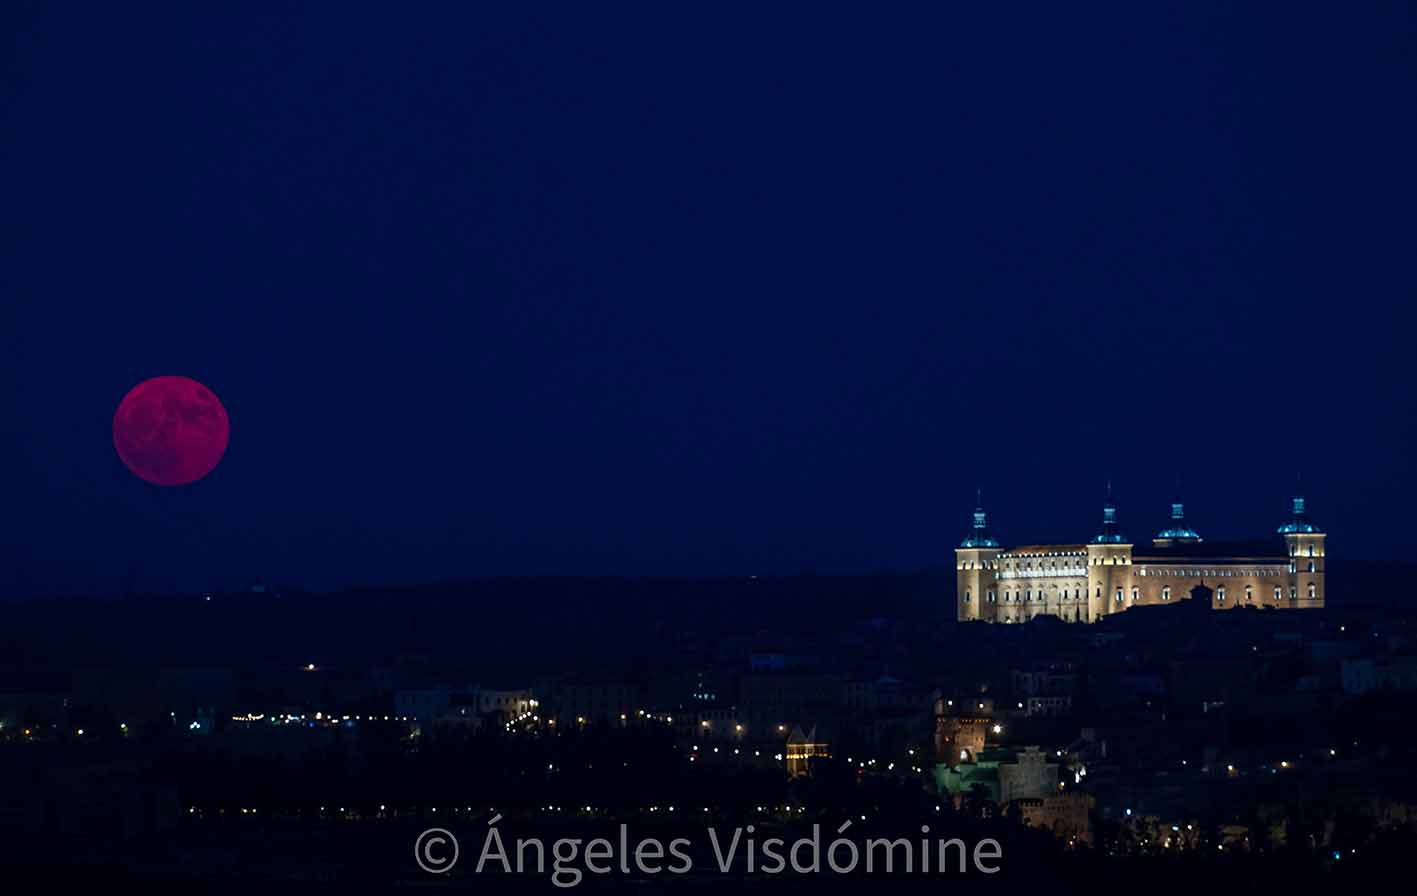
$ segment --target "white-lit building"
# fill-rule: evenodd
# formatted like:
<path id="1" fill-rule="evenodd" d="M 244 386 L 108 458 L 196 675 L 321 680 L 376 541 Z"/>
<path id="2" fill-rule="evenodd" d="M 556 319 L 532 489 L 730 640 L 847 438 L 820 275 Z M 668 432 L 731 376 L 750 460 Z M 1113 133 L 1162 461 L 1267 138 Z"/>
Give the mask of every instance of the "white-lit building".
<path id="1" fill-rule="evenodd" d="M 1244 607 L 1321 608 L 1324 604 L 1325 535 L 1306 518 L 1304 498 L 1293 498 L 1290 521 L 1279 527 L 1274 537 L 1247 542 L 1209 543 L 1185 522 L 1182 503 L 1171 505 L 1171 519 L 1146 546 L 1134 544 L 1119 528 L 1116 508 L 1109 499 L 1104 506 L 1102 528 L 1089 542 L 1030 545 L 1007 549 L 989 534 L 983 506 L 975 509 L 972 533 L 956 549 L 956 616 L 959 621 L 1016 623 L 1047 615 L 1069 622 L 1091 622 L 1141 605 L 1163 605 L 1187 599 L 1199 585 L 1211 590 L 1213 609 Z"/>

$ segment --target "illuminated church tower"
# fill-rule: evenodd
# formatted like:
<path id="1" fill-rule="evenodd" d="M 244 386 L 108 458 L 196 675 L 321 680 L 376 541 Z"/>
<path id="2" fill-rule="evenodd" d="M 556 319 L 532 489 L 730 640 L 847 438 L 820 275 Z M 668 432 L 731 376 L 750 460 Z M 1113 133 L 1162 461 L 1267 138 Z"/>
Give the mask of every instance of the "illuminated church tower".
<path id="1" fill-rule="evenodd" d="M 998 541 L 988 533 L 987 520 L 981 497 L 977 497 L 976 508 L 974 512 L 972 530 L 956 550 L 957 582 L 957 619 L 961 621 L 994 620 L 997 593 L 998 564 L 997 558 L 1001 550 Z"/>

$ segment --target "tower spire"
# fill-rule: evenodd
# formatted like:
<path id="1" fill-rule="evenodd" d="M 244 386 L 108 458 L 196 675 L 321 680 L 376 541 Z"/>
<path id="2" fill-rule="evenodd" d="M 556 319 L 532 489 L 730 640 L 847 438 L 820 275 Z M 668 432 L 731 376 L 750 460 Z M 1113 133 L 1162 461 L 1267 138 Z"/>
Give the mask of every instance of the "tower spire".
<path id="1" fill-rule="evenodd" d="M 961 544 L 961 548 L 999 547 L 998 542 L 988 533 L 987 516 L 982 503 L 982 488 L 976 488 L 976 507 L 973 513 L 972 526 L 971 532 Z"/>
<path id="2" fill-rule="evenodd" d="M 1178 543 L 1195 543 L 1203 540 L 1195 529 L 1186 524 L 1180 485 L 1181 479 L 1178 474 L 1177 481 L 1176 499 L 1171 503 L 1170 521 L 1167 527 L 1160 531 L 1153 540 L 1153 544 L 1158 547 L 1167 546 Z"/>
<path id="3" fill-rule="evenodd" d="M 1301 488 L 1302 482 L 1300 473 L 1296 471 L 1296 488 L 1291 500 L 1291 520 L 1278 529 L 1279 534 L 1318 533 L 1322 531 L 1307 518 L 1305 500 Z"/>
<path id="4" fill-rule="evenodd" d="M 1126 543 L 1126 538 L 1118 530 L 1116 519 L 1116 508 L 1112 500 L 1112 485 L 1109 477 L 1106 484 L 1106 497 L 1103 508 L 1103 519 L 1102 528 L 1098 535 L 1093 539 L 1094 543 L 1104 544 L 1109 543 Z"/>

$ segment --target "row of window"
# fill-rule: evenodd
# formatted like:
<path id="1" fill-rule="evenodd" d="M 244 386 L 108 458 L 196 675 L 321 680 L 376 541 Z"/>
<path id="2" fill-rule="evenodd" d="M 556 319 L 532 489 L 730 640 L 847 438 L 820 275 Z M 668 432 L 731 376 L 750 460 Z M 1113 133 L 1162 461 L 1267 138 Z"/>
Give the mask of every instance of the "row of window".
<path id="1" fill-rule="evenodd" d="M 1003 562 L 1003 568 L 1024 570 L 1035 568 L 1031 561 L 1018 561 L 1019 557 L 1049 558 L 1054 557 L 1070 557 L 1076 559 L 1063 561 L 1063 568 L 1083 567 L 1083 558 L 1088 555 L 1084 552 L 1069 552 L 1061 554 L 1000 554 L 999 560 Z M 1316 553 L 1314 543 L 1308 543 L 1302 552 L 1297 546 L 1290 545 L 1290 556 L 1299 556 L 1305 552 L 1307 557 L 1323 556 L 1321 551 Z M 1057 559 L 1048 560 L 1040 559 L 1037 569 L 1054 569 L 1059 568 Z M 1107 565 L 1108 558 L 1093 558 L 1092 565 Z M 979 568 L 995 568 L 998 564 L 986 562 L 979 563 Z M 1119 555 L 1110 557 L 1110 562 L 1114 565 L 1119 562 Z M 1122 556 L 1120 562 L 1129 562 L 1128 558 Z M 967 563 L 967 568 L 974 568 Z"/>
<path id="2" fill-rule="evenodd" d="M 1032 589 L 1018 592 L 1006 591 L 1003 600 L 1010 603 L 1021 602 L 1046 602 L 1044 593 L 1041 588 L 1035 597 Z M 1058 596 L 1059 601 L 1073 600 L 1079 602 L 1082 598 L 1082 589 L 1074 589 L 1070 597 L 1067 589 L 1063 589 Z M 991 590 L 986 593 L 985 602 L 990 604 L 997 603 L 997 591 Z M 961 599 L 963 603 L 971 603 L 971 591 L 966 590 Z M 1099 597 L 1101 593 L 1099 588 L 1097 593 Z"/>
<path id="3" fill-rule="evenodd" d="M 1032 589 L 1017 592 L 1005 591 L 1004 599 L 1005 603 L 1024 602 L 1035 602 L 1035 595 Z M 1068 589 L 1064 588 L 1058 595 L 1058 601 L 1081 601 L 1082 595 L 1081 589 L 1073 589 L 1070 598 Z M 985 602 L 992 604 L 997 603 L 997 591 L 990 590 L 986 592 Z M 1170 601 L 1172 589 L 1169 585 L 1161 589 L 1161 601 Z M 1223 604 L 1226 599 L 1226 589 L 1222 586 L 1215 591 L 1218 602 Z M 1273 593 L 1275 602 L 1282 600 L 1284 590 L 1279 586 L 1274 586 Z M 1315 599 L 1317 595 L 1316 584 L 1311 582 L 1307 587 L 1309 599 Z M 1115 591 L 1115 603 L 1121 605 L 1124 601 L 1124 590 L 1120 588 Z M 1140 599 L 1140 588 L 1132 587 L 1130 598 L 1133 604 Z M 1253 601 L 1253 586 L 1246 585 L 1245 590 L 1245 602 Z M 1298 587 L 1290 586 L 1289 591 L 1289 600 L 1298 600 Z M 971 602 L 971 591 L 965 590 L 962 599 L 963 604 Z M 1036 596 L 1037 601 L 1046 603 L 1044 591 L 1040 589 Z M 1096 597 L 1101 598 L 1101 588 L 1096 591 Z"/>
<path id="4" fill-rule="evenodd" d="M 1065 564 L 1060 567 L 1056 564 L 1048 566 L 1041 564 L 1036 569 L 1030 564 L 1020 564 L 1016 569 L 1010 564 L 1006 564 L 999 578 L 1051 577 L 1060 575 L 1077 574 L 1085 571 L 1086 566 L 1080 564 Z M 1123 554 L 1110 557 L 1101 557 L 1094 559 L 1090 565 L 1094 566 L 1117 565 L 1130 565 L 1131 559 Z"/>
<path id="5" fill-rule="evenodd" d="M 1210 568 L 1204 569 L 1186 568 L 1138 567 L 1137 574 L 1143 576 L 1165 576 L 1190 578 L 1205 577 L 1217 578 L 1226 577 L 1263 577 L 1290 574 L 1298 571 L 1298 563 L 1291 563 L 1287 569 L 1280 567 L 1240 568 Z M 1030 568 L 1012 571 L 1005 570 L 997 577 L 1004 579 L 1054 577 L 1060 575 L 1076 575 L 1083 571 L 1083 567 L 1065 567 L 1060 570 L 1051 568 L 1034 570 Z M 1311 574 L 1317 571 L 1315 561 L 1309 560 L 1305 570 Z M 971 570 L 977 567 L 972 563 L 967 562 L 957 567 L 962 570 Z M 995 569 L 993 565 L 982 563 L 977 566 L 980 570 Z M 1113 565 L 1117 565 L 1117 558 L 1113 558 Z"/>
<path id="6" fill-rule="evenodd" d="M 1240 569 L 1214 568 L 1208 569 L 1139 567 L 1137 573 L 1141 576 L 1166 576 L 1192 578 L 1203 577 L 1215 578 L 1226 577 L 1259 577 L 1284 575 L 1295 571 L 1292 567 L 1288 569 L 1281 567 L 1248 568 Z M 1309 567 L 1310 572 L 1314 571 L 1312 562 Z"/>
<path id="7" fill-rule="evenodd" d="M 1005 569 L 1031 570 L 1035 568 L 1032 562 L 1018 564 L 1010 563 L 1005 563 Z M 1071 562 L 1064 562 L 1061 568 L 1068 569 L 1082 569 L 1086 566 L 1081 559 Z M 1040 570 L 1047 569 L 1058 569 L 1059 565 L 1056 560 L 1048 563 L 1040 562 L 1036 568 Z"/>

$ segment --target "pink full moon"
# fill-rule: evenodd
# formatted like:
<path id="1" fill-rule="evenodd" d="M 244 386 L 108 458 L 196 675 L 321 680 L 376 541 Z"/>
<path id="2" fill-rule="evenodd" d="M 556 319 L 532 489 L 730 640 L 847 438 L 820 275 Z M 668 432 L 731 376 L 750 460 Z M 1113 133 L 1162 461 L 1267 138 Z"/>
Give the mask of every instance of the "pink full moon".
<path id="1" fill-rule="evenodd" d="M 223 456 L 229 442 L 229 419 L 225 408 L 212 391 L 197 381 L 182 376 L 160 376 L 139 383 L 120 402 L 113 420 L 114 445 L 121 460 L 135 475 L 151 483 L 166 486 L 185 485 L 201 479 L 214 469 Z"/>

